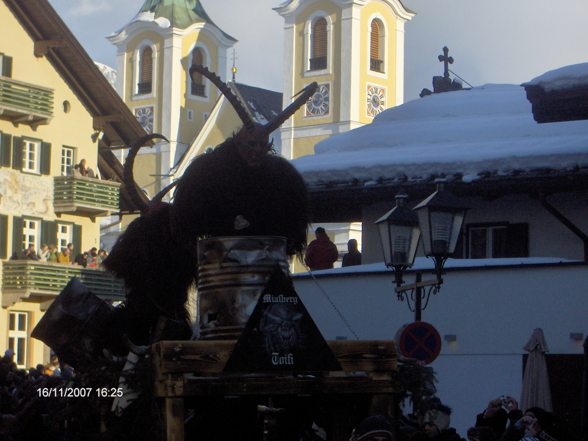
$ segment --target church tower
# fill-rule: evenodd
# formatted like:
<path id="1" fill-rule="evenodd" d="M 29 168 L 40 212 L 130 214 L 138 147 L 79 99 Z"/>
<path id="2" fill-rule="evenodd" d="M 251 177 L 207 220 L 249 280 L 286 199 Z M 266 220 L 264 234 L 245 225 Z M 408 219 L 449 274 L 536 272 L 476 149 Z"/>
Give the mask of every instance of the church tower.
<path id="1" fill-rule="evenodd" d="M 292 96 L 308 84 L 316 80 L 320 87 L 303 109 L 282 126 L 282 154 L 288 159 L 314 153 L 314 145 L 329 136 L 349 130 L 371 122 L 376 115 L 384 109 L 403 103 L 404 73 L 404 23 L 413 17 L 414 13 L 403 6 L 400 0 L 289 0 L 275 9 L 285 19 L 284 72 L 284 103 L 289 103 Z"/>
<path id="2" fill-rule="evenodd" d="M 117 91 L 147 131 L 162 133 L 170 142 L 160 142 L 152 149 L 143 149 L 136 161 L 136 174 L 138 183 L 152 196 L 167 184 L 170 171 L 204 125 L 218 96 L 218 90 L 201 76 L 193 79 L 189 77 L 189 68 L 194 64 L 202 64 L 223 76 L 227 70 L 227 51 L 236 43 L 235 39 L 221 30 L 209 17 L 198 0 L 146 0 L 136 16 L 126 25 L 108 38 L 117 48 Z"/>

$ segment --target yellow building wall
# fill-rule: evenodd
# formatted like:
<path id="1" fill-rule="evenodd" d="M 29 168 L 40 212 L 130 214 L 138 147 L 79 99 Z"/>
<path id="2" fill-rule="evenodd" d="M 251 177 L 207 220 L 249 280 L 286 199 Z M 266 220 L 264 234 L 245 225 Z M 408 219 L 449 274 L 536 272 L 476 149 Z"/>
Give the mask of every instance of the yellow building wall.
<path id="1" fill-rule="evenodd" d="M 54 93 L 53 117 L 48 125 L 40 125 L 35 129 L 25 124 L 16 125 L 0 116 L 0 132 L 14 136 L 22 136 L 51 143 L 50 175 L 40 175 L 24 172 L 7 167 L 0 167 L 0 214 L 8 216 L 7 235 L 7 256 L 23 250 L 12 250 L 13 227 L 11 218 L 24 216 L 45 221 L 70 223 L 82 226 L 81 251 L 100 246 L 100 231 L 99 220 L 64 214 L 58 217 L 53 208 L 53 177 L 61 175 L 61 148 L 65 146 L 75 148 L 74 163 L 84 158 L 93 170 L 98 171 L 98 146 L 90 138 L 94 132 L 91 115 L 70 88 L 63 80 L 46 58 L 42 57 L 36 58 L 33 53 L 34 45 L 29 35 L 6 7 L 4 2 L 0 2 L 0 52 L 13 58 L 11 79 L 52 89 Z M 13 305 L 10 310 L 26 311 L 29 315 L 29 333 L 42 315 L 39 304 L 26 302 Z M 29 340 L 28 360 L 31 365 L 43 362 L 44 352 L 42 343 Z M 7 308 L 0 308 L 0 348 L 7 348 L 8 312 Z"/>
<path id="2" fill-rule="evenodd" d="M 339 7 L 329 2 L 318 2 L 306 7 L 296 20 L 295 29 L 296 43 L 294 53 L 294 91 L 302 90 L 307 85 L 314 81 L 318 83 L 330 83 L 330 113 L 324 117 L 304 117 L 304 107 L 293 116 L 293 123 L 295 127 L 331 123 L 340 120 L 340 102 L 339 98 L 341 94 L 340 72 L 341 58 L 341 13 Z M 332 25 L 332 44 L 328 49 L 331 56 L 331 72 L 323 75 L 313 75 L 306 72 L 305 47 L 305 27 L 308 20 L 317 12 L 322 12 L 329 17 Z"/>
<path id="3" fill-rule="evenodd" d="M 360 31 L 361 38 L 360 51 L 361 67 L 359 70 L 361 87 L 360 94 L 360 101 L 361 111 L 359 116 L 362 123 L 367 124 L 372 123 L 373 117 L 367 115 L 367 84 L 377 85 L 386 89 L 386 97 L 385 108 L 396 106 L 396 76 L 397 56 L 396 52 L 397 40 L 397 21 L 392 10 L 382 2 L 373 2 L 368 4 L 362 9 Z M 384 23 L 385 29 L 386 48 L 385 59 L 386 66 L 385 76 L 370 71 L 369 66 L 370 32 L 371 20 L 378 17 Z"/>
<path id="4" fill-rule="evenodd" d="M 190 58 L 191 52 L 196 44 L 205 46 L 210 58 L 210 62 L 209 69 L 219 75 L 217 61 L 220 55 L 216 44 L 205 32 L 194 32 L 186 35 L 182 42 L 182 73 L 181 90 L 182 102 L 180 114 L 181 122 L 180 126 L 179 141 L 186 144 L 190 143 L 201 130 L 205 122 L 204 113 L 210 113 L 214 104 L 219 96 L 219 92 L 215 86 L 210 83 L 209 84 L 207 97 L 191 97 L 187 88 L 189 81 L 188 77 L 189 73 L 191 59 Z M 188 120 L 188 112 L 192 110 L 193 116 L 192 122 Z"/>

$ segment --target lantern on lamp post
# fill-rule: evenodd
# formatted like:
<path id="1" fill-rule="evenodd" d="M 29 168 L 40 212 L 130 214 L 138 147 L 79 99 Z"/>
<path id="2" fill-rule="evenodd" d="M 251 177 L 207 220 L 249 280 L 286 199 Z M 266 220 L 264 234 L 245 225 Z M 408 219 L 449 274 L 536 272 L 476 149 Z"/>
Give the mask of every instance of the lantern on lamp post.
<path id="1" fill-rule="evenodd" d="M 443 282 L 442 275 L 444 265 L 448 257 L 454 254 L 465 216 L 466 206 L 456 197 L 444 189 L 444 182 L 438 182 L 437 190 L 411 210 L 406 204 L 407 194 L 400 194 L 396 196 L 396 206 L 375 222 L 379 230 L 381 243 L 386 265 L 394 270 L 397 296 L 400 301 L 406 299 L 410 309 L 415 312 L 415 321 L 421 321 L 421 311 L 426 308 L 431 292 L 436 293 Z M 413 265 L 419 243 L 422 239 L 424 254 L 434 260 L 436 279 L 423 281 L 421 272 L 417 272 L 415 283 L 404 286 L 403 275 L 404 271 Z"/>
<path id="2" fill-rule="evenodd" d="M 419 225 L 421 230 L 424 253 L 427 257 L 431 257 L 435 263 L 435 271 L 439 285 L 443 282 L 442 275 L 443 267 L 447 258 L 454 254 L 464 220 L 467 207 L 455 196 L 444 189 L 444 181 L 439 180 L 437 184 L 437 190 L 423 201 L 413 208 L 417 214 Z"/>
<path id="3" fill-rule="evenodd" d="M 421 235 L 419 227 L 418 218 L 414 211 L 406 205 L 408 197 L 404 192 L 395 196 L 397 205 L 375 222 L 378 228 L 386 265 L 394 269 L 396 286 L 399 287 L 403 284 L 402 275 L 405 270 L 413 265 Z"/>

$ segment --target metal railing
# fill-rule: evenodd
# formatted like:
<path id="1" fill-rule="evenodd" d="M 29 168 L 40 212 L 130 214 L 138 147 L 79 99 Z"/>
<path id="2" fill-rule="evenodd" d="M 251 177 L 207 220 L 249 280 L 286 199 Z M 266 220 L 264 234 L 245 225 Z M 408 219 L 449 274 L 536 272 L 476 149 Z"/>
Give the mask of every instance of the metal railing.
<path id="1" fill-rule="evenodd" d="M 319 70 L 326 69 L 327 65 L 327 56 L 322 56 L 324 57 L 320 57 L 310 58 L 309 62 L 310 66 L 310 70 Z"/>
<path id="2" fill-rule="evenodd" d="M 53 297 L 58 295 L 72 277 L 76 277 L 87 286 L 92 293 L 102 298 L 123 300 L 125 293 L 123 281 L 100 269 L 90 268 L 84 268 L 80 266 L 24 260 L 2 261 L 2 295 L 10 296 L 15 299 L 25 299 L 31 296 Z"/>
<path id="3" fill-rule="evenodd" d="M 370 58 L 370 70 L 382 73 L 383 71 L 383 60 L 376 59 L 372 58 Z"/>
<path id="4" fill-rule="evenodd" d="M 191 94 L 195 96 L 198 96 L 205 97 L 205 86 L 206 85 L 193 82 L 191 84 Z"/>
<path id="5" fill-rule="evenodd" d="M 148 94 L 152 92 L 152 82 L 150 81 L 148 82 L 139 82 L 137 85 L 137 94 Z"/>
<path id="6" fill-rule="evenodd" d="M 95 214 L 102 213 L 106 214 L 119 209 L 120 191 L 120 183 L 85 177 L 63 176 L 54 177 L 54 208 L 57 213 L 72 212 Z"/>
<path id="7" fill-rule="evenodd" d="M 52 118 L 53 114 L 54 94 L 52 89 L 37 86 L 5 77 L 0 77 L 0 109 L 24 115 L 32 115 L 38 117 Z"/>

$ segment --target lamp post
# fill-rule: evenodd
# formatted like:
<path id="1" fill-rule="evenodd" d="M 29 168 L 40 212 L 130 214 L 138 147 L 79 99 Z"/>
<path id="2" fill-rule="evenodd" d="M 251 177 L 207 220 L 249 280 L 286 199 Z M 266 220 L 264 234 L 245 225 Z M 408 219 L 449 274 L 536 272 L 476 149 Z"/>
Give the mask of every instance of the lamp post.
<path id="1" fill-rule="evenodd" d="M 421 321 L 421 313 L 427 306 L 431 293 L 436 293 L 443 282 L 442 273 L 445 262 L 454 252 L 464 220 L 467 207 L 456 197 L 444 189 L 444 181 L 438 181 L 437 190 L 411 210 L 406 206 L 407 194 L 396 195 L 396 206 L 375 222 L 378 227 L 386 265 L 394 270 L 397 296 L 402 301 L 406 299 L 409 309 L 415 313 L 415 321 Z M 403 272 L 413 265 L 420 239 L 422 239 L 424 254 L 434 260 L 436 279 L 422 281 L 422 272 L 417 272 L 415 282 L 405 286 L 403 279 Z"/>

